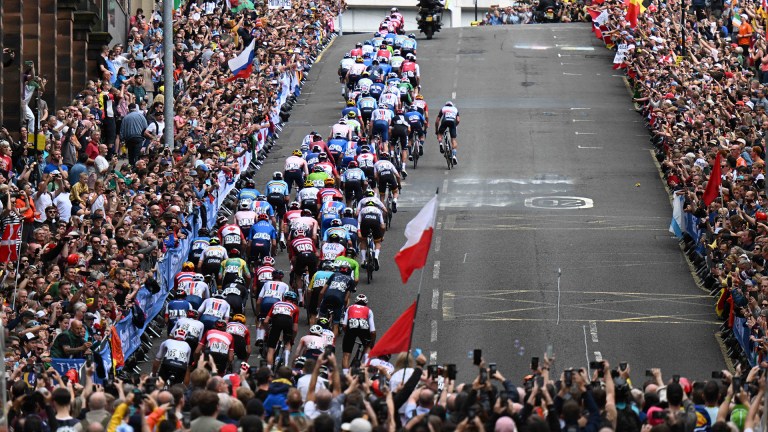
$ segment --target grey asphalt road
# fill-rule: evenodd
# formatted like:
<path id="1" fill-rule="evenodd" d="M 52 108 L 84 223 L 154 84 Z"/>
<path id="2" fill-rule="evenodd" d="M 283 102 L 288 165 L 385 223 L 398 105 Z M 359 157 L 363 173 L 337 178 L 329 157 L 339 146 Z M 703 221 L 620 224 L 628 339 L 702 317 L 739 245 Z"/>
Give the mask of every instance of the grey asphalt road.
<path id="1" fill-rule="evenodd" d="M 436 363 L 457 363 L 462 380 L 476 376 L 467 353 L 482 348 L 486 362 L 496 362 L 504 374 L 517 378 L 527 373 L 531 356 L 542 357 L 550 343 L 557 358 L 556 369 L 587 366 L 588 361 L 603 358 L 612 362 L 629 361 L 636 381 L 641 381 L 646 368 L 661 367 L 667 377 L 676 374 L 700 379 L 726 366 L 714 336 L 717 329 L 712 298 L 696 286 L 675 240 L 667 231 L 672 210 L 654 163 L 641 117 L 634 111 L 624 82 L 611 68 L 612 53 L 599 45 L 586 24 L 447 29 L 430 41 L 419 38 L 418 54 L 425 97 L 430 104 L 432 119 L 445 101 L 453 98 L 461 113 L 459 165 L 449 173 L 431 135 L 417 170 L 411 170 L 382 253 L 382 266 L 371 285 L 362 284 L 359 290 L 370 297 L 380 335 L 416 297 L 419 283 L 423 279 L 413 346 L 422 348 Z M 336 76 L 339 59 L 365 35 L 348 35 L 337 39 L 311 71 L 309 80 L 279 141 L 257 178 L 263 184 L 312 128 L 326 135 L 344 106 Z M 403 228 L 439 186 L 441 202 L 436 233 L 426 268 L 403 286 L 392 257 L 404 242 Z M 288 267 L 285 255 L 278 257 L 279 266 Z"/>

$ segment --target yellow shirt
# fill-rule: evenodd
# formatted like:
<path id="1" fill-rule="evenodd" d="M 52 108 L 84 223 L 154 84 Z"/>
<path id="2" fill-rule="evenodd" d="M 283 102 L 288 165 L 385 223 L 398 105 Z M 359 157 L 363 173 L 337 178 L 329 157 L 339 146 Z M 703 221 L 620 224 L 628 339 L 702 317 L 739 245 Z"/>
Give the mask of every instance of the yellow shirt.
<path id="1" fill-rule="evenodd" d="M 78 182 L 71 188 L 70 201 L 75 204 L 80 203 L 84 204 L 83 198 L 88 194 L 89 190 L 88 185 Z"/>

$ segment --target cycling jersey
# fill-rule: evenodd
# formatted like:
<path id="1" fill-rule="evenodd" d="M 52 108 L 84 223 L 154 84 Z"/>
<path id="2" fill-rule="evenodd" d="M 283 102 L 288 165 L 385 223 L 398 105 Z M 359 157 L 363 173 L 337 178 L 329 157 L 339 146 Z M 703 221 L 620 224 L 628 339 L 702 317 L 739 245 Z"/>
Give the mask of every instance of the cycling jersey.
<path id="1" fill-rule="evenodd" d="M 161 343 L 161 344 L 154 359 L 161 361 L 161 367 L 171 368 L 173 370 L 168 373 L 178 372 L 180 370 L 185 372 L 192 358 L 192 352 L 190 347 L 186 342 L 173 339 L 167 339 Z M 184 379 L 184 374 L 180 375 L 175 378 Z"/>
<path id="2" fill-rule="evenodd" d="M 325 339 L 321 336 L 310 334 L 301 338 L 300 343 L 304 348 L 303 352 L 299 353 L 299 354 L 304 356 L 310 358 L 316 359 L 323 351 L 325 346 Z"/>
<path id="3" fill-rule="evenodd" d="M 238 195 L 238 199 L 240 200 L 247 199 L 256 200 L 257 196 L 261 194 L 260 193 L 257 189 L 251 188 L 245 188 L 241 189 Z"/>
<path id="4" fill-rule="evenodd" d="M 173 327 L 178 319 L 182 318 L 187 316 L 187 312 L 193 308 L 188 301 L 182 299 L 170 300 L 166 306 L 165 312 L 165 316 L 167 320 L 167 324 L 168 334 L 171 335 L 170 331 Z"/>
<path id="5" fill-rule="evenodd" d="M 325 162 L 320 162 L 315 165 L 322 167 L 325 173 L 328 177 L 325 178 L 334 178 L 338 176 L 338 173 L 334 164 L 330 161 L 323 161 Z M 318 184 L 317 187 L 321 188 L 324 186 Z"/>
<path id="6" fill-rule="evenodd" d="M 405 60 L 405 58 L 399 55 L 395 56 L 393 56 L 390 61 L 390 64 L 392 68 L 396 73 L 398 72 L 400 67 Z"/>
<path id="7" fill-rule="evenodd" d="M 242 244 L 243 238 L 244 236 L 239 226 L 234 224 L 228 224 L 221 227 L 218 232 L 221 244 L 226 250 L 230 250 L 231 248 L 235 248 L 239 249 Z"/>
<path id="8" fill-rule="evenodd" d="M 176 322 L 171 331 L 171 334 L 180 329 L 184 330 L 186 334 L 185 339 L 188 342 L 194 342 L 195 348 L 197 343 L 201 340 L 204 332 L 204 324 L 197 320 L 186 317 L 181 317 Z"/>
<path id="9" fill-rule="evenodd" d="M 379 160 L 374 166 L 375 172 L 379 175 L 380 179 L 382 176 L 393 175 L 397 170 L 395 166 L 388 160 Z"/>
<path id="10" fill-rule="evenodd" d="M 253 243 L 251 244 L 262 246 L 270 244 L 272 240 L 276 240 L 277 233 L 273 225 L 268 221 L 261 220 L 255 223 L 251 228 L 248 235 L 248 239 Z"/>
<path id="11" fill-rule="evenodd" d="M 354 217 L 342 217 L 341 222 L 342 220 L 342 225 L 348 235 L 348 238 L 353 241 L 353 244 L 356 244 L 358 229 L 359 225 L 357 219 Z"/>
<path id="12" fill-rule="evenodd" d="M 202 268 L 207 271 L 202 274 L 210 274 L 212 269 L 216 274 L 220 265 L 228 256 L 226 249 L 220 245 L 215 245 L 213 246 L 208 246 L 201 255 Z"/>
<path id="13" fill-rule="evenodd" d="M 413 110 L 408 112 L 404 115 L 408 123 L 413 130 L 422 130 L 424 125 L 425 125 L 426 121 L 422 113 L 416 110 Z"/>
<path id="14" fill-rule="evenodd" d="M 241 210 L 236 212 L 234 216 L 234 221 L 240 228 L 242 232 L 248 232 L 256 220 L 257 215 L 254 211 L 250 210 Z"/>
<path id="15" fill-rule="evenodd" d="M 283 296 L 290 288 L 286 283 L 279 281 L 266 281 L 262 287 L 258 297 L 261 301 L 259 315 L 260 318 L 264 318 L 274 304 L 281 300 Z"/>
<path id="16" fill-rule="evenodd" d="M 186 272 L 182 271 L 177 273 L 174 278 L 174 288 L 178 289 L 179 288 L 184 289 L 188 282 L 193 281 L 193 276 L 197 273 L 193 272 Z"/>
<path id="17" fill-rule="evenodd" d="M 396 94 L 394 90 L 382 94 L 379 99 L 379 105 L 386 104 L 393 109 L 399 105 L 400 101 L 400 97 L 399 90 Z M 390 113 L 391 115 L 391 110 Z"/>
<path id="18" fill-rule="evenodd" d="M 292 155 L 287 158 L 284 165 L 284 169 L 286 172 L 293 171 L 303 171 L 305 174 L 308 173 L 307 168 L 307 162 L 304 158 Z M 254 196 L 253 200 L 257 199 Z"/>
<path id="19" fill-rule="evenodd" d="M 204 249 L 209 246 L 209 237 L 196 237 L 192 242 L 188 256 L 188 260 L 194 263 L 197 263 Z"/>
<path id="20" fill-rule="evenodd" d="M 425 100 L 421 100 L 417 99 L 411 104 L 411 108 L 416 110 L 420 113 L 425 116 L 427 111 L 428 111 L 428 105 Z"/>
<path id="21" fill-rule="evenodd" d="M 233 339 L 232 335 L 224 331 L 213 329 L 205 333 L 203 340 L 206 346 L 212 354 L 227 354 L 233 350 Z"/>
<path id="22" fill-rule="evenodd" d="M 364 172 L 369 173 L 365 170 L 368 168 L 372 169 L 377 161 L 378 160 L 377 156 L 372 153 L 368 152 L 369 153 L 360 153 L 356 158 L 358 165 Z"/>
<path id="23" fill-rule="evenodd" d="M 272 206 L 269 202 L 265 201 L 256 201 L 253 205 L 253 209 L 258 215 L 263 214 L 267 214 L 271 218 L 275 216 L 274 210 Z"/>
<path id="24" fill-rule="evenodd" d="M 305 254 L 314 254 L 316 250 L 315 245 L 312 239 L 308 237 L 299 237 L 293 239 L 290 246 L 289 250 L 291 257 L 298 255 Z"/>
<path id="25" fill-rule="evenodd" d="M 230 306 L 224 299 L 209 298 L 203 301 L 197 312 L 200 314 L 201 321 L 208 320 L 227 320 L 230 315 Z"/>
<path id="26" fill-rule="evenodd" d="M 383 211 L 386 209 L 386 208 L 382 201 L 378 197 L 374 196 L 375 197 L 367 197 L 360 200 L 357 207 L 357 211 L 358 215 L 364 207 L 366 207 L 368 202 L 374 202 L 376 207 Z"/>
<path id="27" fill-rule="evenodd" d="M 365 173 L 359 168 L 352 168 L 345 171 L 342 175 L 342 182 L 349 182 L 356 181 L 358 182 L 366 180 Z"/>
<path id="28" fill-rule="evenodd" d="M 292 221 L 290 226 L 292 233 L 300 229 L 305 231 L 307 237 L 314 237 L 314 236 L 318 229 L 318 223 L 316 219 L 311 217 L 305 216 L 300 217 L 296 218 Z"/>
<path id="29" fill-rule="evenodd" d="M 256 277 L 257 285 L 260 289 L 260 285 L 267 281 L 272 280 L 275 269 L 273 266 L 268 265 L 264 265 L 257 268 L 256 273 Z"/>
<path id="30" fill-rule="evenodd" d="M 375 332 L 374 316 L 373 312 L 369 307 L 362 305 L 355 304 L 348 307 L 341 322 L 342 325 L 346 325 L 350 329 L 360 329 Z"/>
<path id="31" fill-rule="evenodd" d="M 353 279 L 358 280 L 359 278 L 359 272 L 360 264 L 355 259 L 345 256 L 338 256 L 334 262 L 338 265 L 343 262 L 345 262 L 349 264 L 352 270 Z"/>
<path id="32" fill-rule="evenodd" d="M 227 326 L 226 332 L 232 335 L 235 355 L 242 360 L 246 360 L 248 357 L 247 348 L 250 344 L 250 332 L 247 326 L 238 322 L 230 322 Z"/>
<path id="33" fill-rule="evenodd" d="M 456 122 L 459 115 L 459 112 L 457 108 L 453 106 L 444 106 L 437 117 L 443 121 L 449 121 Z"/>
<path id="34" fill-rule="evenodd" d="M 389 124 L 394 116 L 391 110 L 387 109 L 378 108 L 373 111 L 371 118 L 374 122 L 379 121 L 383 121 Z"/>
<path id="35" fill-rule="evenodd" d="M 383 232 L 381 227 L 384 223 L 384 218 L 382 210 L 375 206 L 366 206 L 360 210 L 358 217 L 358 221 L 360 229 L 360 235 L 364 238 L 368 237 L 368 235 L 372 235 L 375 241 L 383 238 Z"/>
<path id="36" fill-rule="evenodd" d="M 346 251 L 346 247 L 339 243 L 324 243 L 321 249 L 321 260 L 335 260 L 338 256 L 345 255 Z"/>
<path id="37" fill-rule="evenodd" d="M 250 274 L 247 264 L 244 259 L 238 258 L 229 258 L 221 263 L 221 272 L 223 276 L 222 280 L 224 285 L 227 281 L 226 277 L 227 278 L 232 278 L 241 277 L 245 278 L 245 276 Z"/>
<path id="38" fill-rule="evenodd" d="M 297 306 L 292 303 L 280 301 L 274 304 L 270 310 L 267 316 L 270 321 L 270 325 L 269 338 L 267 342 L 268 347 L 275 348 L 282 335 L 282 339 L 286 345 L 292 344 L 294 335 L 292 328 L 298 324 L 299 310 Z"/>
<path id="39" fill-rule="evenodd" d="M 284 197 L 288 194 L 288 185 L 285 181 L 281 180 L 272 180 L 267 182 L 266 187 L 266 193 L 267 197 L 276 195 L 280 195 Z"/>
<path id="40" fill-rule="evenodd" d="M 341 157 L 346 150 L 348 140 L 344 138 L 332 138 L 328 143 L 329 150 L 335 161 L 340 161 Z"/>

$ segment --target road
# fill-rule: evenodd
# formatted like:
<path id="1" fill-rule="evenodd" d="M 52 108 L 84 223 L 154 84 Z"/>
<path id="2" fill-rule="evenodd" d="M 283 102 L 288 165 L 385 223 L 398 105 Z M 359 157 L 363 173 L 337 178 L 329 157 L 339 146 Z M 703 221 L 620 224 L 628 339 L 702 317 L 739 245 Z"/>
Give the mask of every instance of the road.
<path id="1" fill-rule="evenodd" d="M 671 208 L 653 160 L 646 130 L 633 108 L 623 79 L 611 69 L 612 54 L 598 44 L 585 23 L 454 29 L 443 31 L 432 41 L 419 39 L 418 55 L 425 97 L 434 115 L 446 100 L 453 99 L 461 112 L 459 166 L 448 172 L 431 136 L 417 170 L 411 170 L 382 253 L 382 267 L 371 286 L 363 284 L 359 290 L 370 297 L 380 335 L 415 298 L 422 276 L 421 295 L 413 346 L 422 348 L 437 363 L 457 363 L 462 380 L 476 376 L 467 353 L 481 347 L 485 361 L 498 363 L 500 370 L 513 378 L 527 374 L 531 356 L 542 357 L 548 344 L 552 344 L 559 371 L 566 367 L 585 367 L 590 360 L 629 361 L 637 381 L 649 367 L 661 367 L 667 377 L 676 374 L 701 379 L 726 365 L 714 336 L 718 325 L 713 312 L 713 299 L 696 286 L 676 241 L 668 232 Z M 310 78 L 279 141 L 258 177 L 264 182 L 312 128 L 326 135 L 343 107 L 336 76 L 339 59 L 364 35 L 348 35 L 337 39 L 311 71 Z M 404 242 L 403 228 L 439 186 L 441 203 L 433 247 L 423 276 L 417 271 L 406 286 L 402 286 L 392 257 Z M 280 257 L 278 264 L 287 268 L 285 255 Z"/>

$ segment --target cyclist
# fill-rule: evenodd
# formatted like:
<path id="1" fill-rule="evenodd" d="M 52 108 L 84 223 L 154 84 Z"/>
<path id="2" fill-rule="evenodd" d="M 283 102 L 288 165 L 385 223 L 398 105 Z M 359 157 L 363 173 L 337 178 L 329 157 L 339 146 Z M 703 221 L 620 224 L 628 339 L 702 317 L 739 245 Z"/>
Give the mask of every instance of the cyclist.
<path id="1" fill-rule="evenodd" d="M 348 114 L 350 111 L 356 114 L 359 112 L 356 108 L 356 101 L 350 98 L 346 101 L 346 106 L 342 109 L 341 114 L 341 118 L 351 119 L 357 118 L 357 115 L 349 117 Z"/>
<path id="2" fill-rule="evenodd" d="M 421 157 L 423 154 L 423 150 L 424 138 L 426 134 L 426 126 L 428 125 L 427 121 L 420 111 L 417 109 L 415 104 L 412 104 L 404 115 L 410 127 L 410 131 L 409 138 L 410 144 L 408 148 L 409 154 L 409 159 L 413 161 L 413 152 L 418 151 Z M 418 148 L 413 146 L 418 142 Z"/>
<path id="3" fill-rule="evenodd" d="M 329 151 L 331 156 L 339 165 L 334 166 L 338 169 L 340 167 L 340 163 L 346 150 L 347 145 L 349 140 L 346 137 L 342 136 L 340 132 L 337 132 L 328 142 Z"/>
<path id="4" fill-rule="evenodd" d="M 250 199 L 253 202 L 260 193 L 255 187 L 254 181 L 248 178 L 245 182 L 245 187 L 241 189 L 238 195 L 238 200 Z"/>
<path id="5" fill-rule="evenodd" d="M 318 251 L 313 240 L 307 236 L 303 230 L 297 230 L 295 236 L 291 242 L 289 249 L 289 258 L 292 264 L 293 284 L 291 288 L 295 291 L 299 291 L 303 273 L 307 270 L 310 280 L 317 270 L 318 258 Z"/>
<path id="6" fill-rule="evenodd" d="M 227 252 L 225 248 L 219 244 L 219 239 L 214 237 L 215 238 L 211 238 L 209 246 L 203 251 L 197 266 L 198 270 L 204 275 L 210 275 L 215 278 L 218 274 L 222 262 L 228 258 Z"/>
<path id="7" fill-rule="evenodd" d="M 401 75 L 409 80 L 414 89 L 420 89 L 420 70 L 419 66 L 416 61 L 416 56 L 411 53 L 405 55 L 406 60 L 401 66 Z"/>
<path id="8" fill-rule="evenodd" d="M 372 83 L 373 85 L 373 81 L 370 77 L 370 71 L 365 71 L 362 76 L 360 80 L 358 81 L 358 85 L 360 89 L 360 96 L 358 99 L 365 96 L 369 94 Z M 358 108 L 357 112 L 359 120 L 360 109 L 359 111 L 359 105 L 356 104 L 355 108 Z"/>
<path id="9" fill-rule="evenodd" d="M 389 189 L 392 194 L 393 199 L 392 204 L 392 212 L 397 213 L 397 200 L 401 183 L 401 177 L 394 165 L 389 160 L 389 155 L 383 153 L 379 155 L 379 160 L 375 165 L 375 176 L 379 194 L 379 199 L 384 202 L 386 190 Z"/>
<path id="10" fill-rule="evenodd" d="M 286 213 L 284 217 L 283 224 L 283 232 L 289 232 L 289 229 L 292 223 L 296 218 L 301 217 L 302 210 L 301 209 L 301 204 L 297 201 L 292 201 L 289 205 L 288 211 Z"/>
<path id="11" fill-rule="evenodd" d="M 373 311 L 368 306 L 368 298 L 363 294 L 358 294 L 355 300 L 355 304 L 348 307 L 341 322 L 344 329 L 344 337 L 342 343 L 342 347 L 343 357 L 342 364 L 345 369 L 350 367 L 350 356 L 353 350 L 356 340 L 359 339 L 364 351 L 364 355 L 361 364 L 367 363 L 367 351 L 375 344 L 376 334 Z"/>
<path id="12" fill-rule="evenodd" d="M 388 79 L 387 83 L 387 87 L 384 93 L 380 96 L 379 101 L 379 107 L 386 105 L 392 113 L 401 105 L 400 100 L 400 91 L 397 85 L 397 77 L 391 77 L 394 81 L 390 82 Z"/>
<path id="13" fill-rule="evenodd" d="M 273 226 L 277 225 L 276 224 L 275 212 L 272 206 L 267 201 L 267 195 L 259 195 L 253 205 L 253 208 L 257 215 L 263 214 L 267 214 Z"/>
<path id="14" fill-rule="evenodd" d="M 288 186 L 288 194 L 290 194 L 294 184 L 298 190 L 301 188 L 303 183 L 303 179 L 309 174 L 307 162 L 303 157 L 303 154 L 301 150 L 297 149 L 292 152 L 292 155 L 287 158 L 284 165 L 284 178 Z"/>
<path id="15" fill-rule="evenodd" d="M 276 249 L 276 244 L 277 235 L 274 226 L 269 222 L 269 218 L 267 214 L 263 213 L 257 216 L 257 221 L 251 228 L 248 235 L 248 248 L 250 252 L 249 262 L 257 262 L 268 256 L 272 255 Z"/>
<path id="16" fill-rule="evenodd" d="M 415 54 L 417 47 L 416 34 L 409 34 L 408 37 L 401 42 L 401 51 L 402 55 L 406 57 L 410 54 Z"/>
<path id="17" fill-rule="evenodd" d="M 347 123 L 350 128 L 352 132 L 352 137 L 349 139 L 352 140 L 355 135 L 359 135 L 362 131 L 361 124 L 361 117 L 359 111 L 356 107 L 352 107 L 353 111 L 346 113 Z M 338 162 L 341 159 L 337 157 L 336 161 Z M 330 143 L 329 146 L 330 149 Z"/>
<path id="18" fill-rule="evenodd" d="M 425 132 L 428 127 L 429 123 L 429 112 L 427 103 L 424 99 L 422 95 L 416 95 L 414 101 L 411 105 L 411 109 L 417 111 L 423 115 L 424 119 L 424 126 Z"/>
<path id="19" fill-rule="evenodd" d="M 246 317 L 242 314 L 235 314 L 227 325 L 226 332 L 232 335 L 233 340 L 234 354 L 237 358 L 246 363 L 251 354 L 250 332 L 246 324 Z"/>
<path id="20" fill-rule="evenodd" d="M 233 249 L 233 248 L 243 252 L 243 247 L 245 243 L 245 237 L 239 226 L 235 224 L 228 224 L 226 216 L 222 216 L 218 218 L 218 224 L 220 227 L 218 231 L 218 236 L 222 246 L 229 251 Z"/>
<path id="21" fill-rule="evenodd" d="M 360 228 L 359 249 L 360 247 L 362 261 L 366 261 L 367 249 L 367 236 L 372 235 L 375 247 L 374 256 L 374 266 L 375 270 L 379 270 L 379 255 L 386 227 L 383 211 L 377 205 L 374 201 L 368 201 L 365 206 L 360 209 L 358 216 L 358 223 Z"/>
<path id="22" fill-rule="evenodd" d="M 223 283 L 222 290 L 222 294 L 227 302 L 230 306 L 230 309 L 233 314 L 243 314 L 244 304 L 247 294 L 247 285 L 246 281 L 243 277 L 238 276 L 228 283 Z"/>
<path id="23" fill-rule="evenodd" d="M 219 275 L 222 287 L 226 286 L 233 282 L 237 278 L 243 278 L 250 281 L 250 273 L 246 261 L 240 258 L 240 251 L 234 248 L 229 251 L 229 257 L 221 263 Z"/>
<path id="24" fill-rule="evenodd" d="M 198 309 L 198 313 L 200 317 L 200 321 L 204 324 L 206 330 L 210 330 L 217 321 L 229 319 L 230 313 L 230 305 L 224 300 L 224 296 L 221 294 L 215 294 L 214 296 L 205 300 Z"/>
<path id="25" fill-rule="evenodd" d="M 343 262 L 338 265 L 338 271 L 333 273 L 326 281 L 320 294 L 321 302 L 319 308 L 319 313 L 324 316 L 332 316 L 333 328 L 334 335 L 338 335 L 338 325 L 341 320 L 342 309 L 347 305 L 350 293 L 355 291 L 357 285 L 351 275 L 352 271 L 349 263 Z"/>
<path id="26" fill-rule="evenodd" d="M 182 264 L 182 270 L 174 276 L 174 288 L 179 289 L 185 289 L 187 284 L 191 281 L 195 273 L 194 271 L 195 267 L 192 262 L 188 261 Z"/>
<path id="27" fill-rule="evenodd" d="M 400 68 L 405 59 L 401 54 L 401 50 L 397 49 L 396 49 L 393 54 L 392 58 L 390 60 L 390 64 L 392 68 L 392 72 L 399 74 L 400 72 Z"/>
<path id="28" fill-rule="evenodd" d="M 171 331 L 171 334 L 180 329 L 182 329 L 185 333 L 185 341 L 193 352 L 195 351 L 205 331 L 204 324 L 197 319 L 197 313 L 194 309 L 187 312 L 187 316 L 179 318 Z"/>
<path id="29" fill-rule="evenodd" d="M 203 251 L 209 244 L 210 236 L 207 228 L 200 228 L 196 237 L 192 241 L 192 242 L 188 256 L 188 261 L 194 263 L 198 262 Z M 194 264 L 193 267 L 194 270 Z"/>
<path id="30" fill-rule="evenodd" d="M 194 310 L 198 310 L 204 299 L 210 298 L 210 290 L 208 284 L 206 283 L 203 274 L 195 273 L 192 278 L 192 280 L 185 284 L 186 300 Z"/>
<path id="31" fill-rule="evenodd" d="M 152 367 L 152 372 L 159 375 L 168 386 L 184 382 L 188 373 L 190 362 L 192 358 L 192 351 L 189 346 L 185 341 L 186 335 L 186 331 L 181 328 L 172 333 L 172 338 L 162 342 L 155 357 Z"/>
<path id="32" fill-rule="evenodd" d="M 324 181 L 323 189 L 322 187 L 318 192 L 317 199 L 319 203 L 324 204 L 333 200 L 334 196 L 340 193 L 335 187 L 335 182 L 333 178 L 328 178 L 324 180 Z M 321 212 L 322 214 L 322 207 Z"/>
<path id="33" fill-rule="evenodd" d="M 301 338 L 296 348 L 295 357 L 303 356 L 307 358 L 316 359 L 322 354 L 325 346 L 324 344 L 325 340 L 323 337 L 323 328 L 318 325 L 312 325 L 309 329 L 309 334 Z"/>
<path id="34" fill-rule="evenodd" d="M 308 293 L 309 297 L 307 308 L 307 312 L 309 315 L 309 320 L 310 324 L 314 324 L 316 319 L 320 297 L 320 293 L 328 278 L 333 275 L 336 267 L 333 262 L 325 261 L 320 265 L 320 269 L 315 273 L 311 279 L 308 288 L 311 291 Z"/>
<path id="35" fill-rule="evenodd" d="M 339 81 L 342 85 L 341 86 L 341 94 L 345 96 L 346 90 L 346 86 L 344 85 L 345 79 L 350 68 L 355 62 L 355 58 L 348 53 L 346 53 L 340 63 L 338 73 L 339 77 Z M 360 51 L 362 52 L 362 48 Z"/>
<path id="36" fill-rule="evenodd" d="M 389 131 L 393 117 L 393 113 L 386 104 L 380 104 L 378 108 L 373 111 L 371 117 L 371 121 L 369 127 L 369 136 L 379 135 L 381 137 L 382 143 L 387 143 L 389 138 Z"/>
<path id="37" fill-rule="evenodd" d="M 363 170 L 358 165 L 357 161 L 350 161 L 346 171 L 342 175 L 341 179 L 347 206 L 349 206 L 353 202 L 362 198 L 363 185 L 367 178 Z"/>
<path id="38" fill-rule="evenodd" d="M 292 233 L 291 242 L 296 236 L 296 232 L 299 230 L 303 230 L 304 232 L 315 244 L 318 237 L 319 225 L 317 219 L 313 217 L 311 211 L 304 209 L 300 217 L 293 220 L 291 224 L 291 235 Z"/>
<path id="39" fill-rule="evenodd" d="M 375 187 L 375 171 L 374 167 L 378 159 L 375 154 L 371 152 L 370 146 L 366 144 L 361 146 L 361 152 L 357 155 L 356 160 L 360 169 L 365 173 L 369 188 L 370 187 Z"/>
<path id="40" fill-rule="evenodd" d="M 355 59 L 355 63 L 351 65 L 347 73 L 345 81 L 347 90 L 353 90 L 357 82 L 361 77 L 363 72 L 366 70 L 366 67 L 361 56 L 359 56 Z"/>
<path id="41" fill-rule="evenodd" d="M 332 220 L 328 229 L 325 233 L 323 237 L 323 242 L 328 242 L 332 234 L 337 234 L 340 239 L 340 243 L 346 248 L 350 240 L 349 234 L 346 229 L 342 225 L 342 220 L 337 217 Z"/>
<path id="42" fill-rule="evenodd" d="M 320 217 L 321 224 L 320 228 L 321 230 L 320 234 L 323 239 L 325 239 L 325 233 L 330 228 L 332 220 L 339 218 L 344 207 L 344 204 L 340 201 L 342 197 L 338 191 L 334 189 L 335 193 L 331 200 L 324 202 L 321 208 Z"/>
<path id="43" fill-rule="evenodd" d="M 331 178 L 338 182 L 340 181 L 340 178 L 334 162 L 330 160 L 328 154 L 322 151 L 318 157 L 318 162 L 313 168 L 321 167 L 325 173 L 328 177 L 327 178 Z M 323 182 L 316 182 L 316 187 L 323 187 L 326 178 L 323 177 Z"/>
<path id="44" fill-rule="evenodd" d="M 265 281 L 259 293 L 257 301 L 257 308 L 259 312 L 257 319 L 259 325 L 256 336 L 256 344 L 260 345 L 263 341 L 266 327 L 264 326 L 263 321 L 271 308 L 275 303 L 282 299 L 283 295 L 290 290 L 290 287 L 282 281 L 284 274 L 282 270 L 274 270 L 272 273 L 272 280 Z"/>
<path id="45" fill-rule="evenodd" d="M 304 188 L 297 193 L 297 199 L 300 203 L 301 209 L 310 211 L 310 215 L 317 213 L 318 208 L 317 194 L 320 188 L 315 187 L 314 181 L 308 177 L 304 184 Z M 320 166 L 316 168 L 320 171 L 318 172 L 314 172 L 309 176 L 322 175 L 321 181 L 329 177 Z"/>
<path id="46" fill-rule="evenodd" d="M 351 247 L 356 248 L 357 244 L 358 236 L 358 232 L 359 228 L 358 221 L 354 214 L 354 209 L 347 207 L 342 211 L 342 215 L 341 219 L 342 227 L 346 230 L 349 241 Z"/>
<path id="47" fill-rule="evenodd" d="M 273 208 L 278 218 L 282 221 L 287 211 L 287 207 L 289 200 L 289 191 L 288 184 L 283 179 L 283 175 L 280 171 L 273 172 L 273 177 L 271 181 L 267 182 L 266 187 L 267 201 Z M 275 226 L 280 232 L 280 236 L 279 241 L 284 248 L 285 242 L 284 233 L 279 225 Z"/>
<path id="48" fill-rule="evenodd" d="M 335 261 L 338 256 L 343 256 L 346 252 L 346 246 L 343 244 L 341 244 L 342 238 L 338 233 L 332 233 L 329 237 L 327 242 L 324 243 L 321 248 L 321 259 L 324 260 Z"/>
<path id="49" fill-rule="evenodd" d="M 270 328 L 268 341 L 267 364 L 271 366 L 274 364 L 274 354 L 278 341 L 282 338 L 284 345 L 284 360 L 285 364 L 289 364 L 290 352 L 294 337 L 298 330 L 299 309 L 297 308 L 298 297 L 295 292 L 289 291 L 283 295 L 283 300 L 274 304 L 267 315 L 264 324 Z"/>
<path id="50" fill-rule="evenodd" d="M 362 122 L 364 127 L 367 128 L 374 110 L 377 109 L 378 104 L 376 98 L 372 97 L 369 91 L 362 91 L 362 97 L 357 101 L 357 106 L 360 111 Z M 370 87 L 372 88 L 373 82 Z"/>
<path id="51" fill-rule="evenodd" d="M 203 344 L 198 345 L 196 352 L 197 356 L 205 350 L 211 357 L 217 368 L 218 374 L 224 375 L 234 357 L 234 343 L 232 335 L 226 332 L 227 328 L 227 321 L 221 319 L 214 322 L 214 327 L 206 331 L 203 340 Z"/>
<path id="52" fill-rule="evenodd" d="M 270 256 L 267 256 L 262 259 L 261 264 L 256 270 L 255 275 L 254 285 L 256 289 L 253 292 L 256 296 L 265 282 L 273 279 L 273 273 L 275 270 L 274 266 L 275 262 L 274 258 Z"/>
<path id="53" fill-rule="evenodd" d="M 457 156 L 456 156 L 458 147 L 457 136 L 457 127 L 460 122 L 459 111 L 454 105 L 452 101 L 447 101 L 439 113 L 435 121 L 436 136 L 440 145 L 440 152 L 442 153 L 446 150 L 442 141 L 441 136 L 446 129 L 448 130 L 451 138 L 451 142 L 453 163 L 457 165 Z"/>
<path id="54" fill-rule="evenodd" d="M 401 168 L 400 172 L 404 179 L 407 177 L 407 173 L 404 162 L 406 158 L 408 145 L 408 138 L 411 132 L 410 123 L 404 114 L 404 109 L 400 106 L 396 108 L 396 116 L 393 118 L 392 123 L 390 143 L 390 149 L 392 149 L 390 156 L 394 161 L 394 158 L 399 158 Z M 395 154 L 398 144 L 400 147 L 400 154 Z"/>
<path id="55" fill-rule="evenodd" d="M 238 211 L 234 215 L 234 220 L 236 225 L 240 228 L 243 233 L 249 232 L 251 227 L 255 222 L 257 214 L 252 209 L 252 201 L 249 199 L 245 199 L 240 201 L 238 205 Z"/>
<path id="56" fill-rule="evenodd" d="M 341 264 L 341 262 L 348 262 L 352 270 L 353 279 L 354 279 L 356 283 L 359 283 L 359 274 L 360 264 L 356 261 L 357 251 L 352 247 L 348 247 L 346 251 L 346 255 L 339 255 L 333 263 L 337 266 Z"/>
<path id="57" fill-rule="evenodd" d="M 164 316 L 166 323 L 168 336 L 172 335 L 171 331 L 178 319 L 187 315 L 187 312 L 193 308 L 186 299 L 186 291 L 182 288 L 178 288 L 171 296 L 172 299 L 166 305 Z"/>

